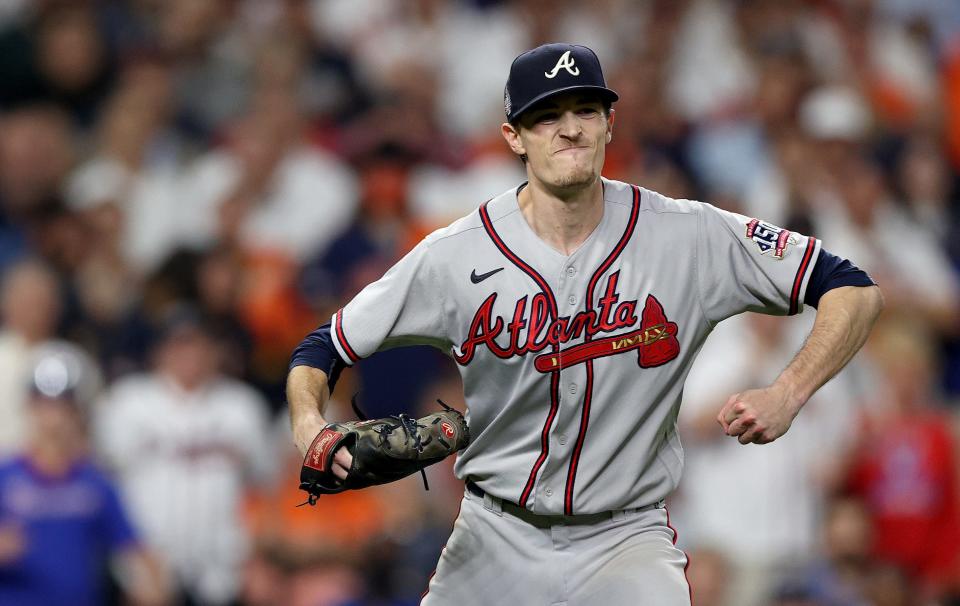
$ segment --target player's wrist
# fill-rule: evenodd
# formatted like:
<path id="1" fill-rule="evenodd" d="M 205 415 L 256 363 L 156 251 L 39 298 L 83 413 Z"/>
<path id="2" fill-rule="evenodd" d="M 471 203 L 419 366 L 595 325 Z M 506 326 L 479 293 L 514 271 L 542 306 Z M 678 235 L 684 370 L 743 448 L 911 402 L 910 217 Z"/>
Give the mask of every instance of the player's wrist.
<path id="1" fill-rule="evenodd" d="M 803 387 L 801 383 L 793 379 L 788 373 L 785 372 L 774 382 L 773 387 L 780 391 L 785 403 L 792 414 L 796 416 L 809 398 L 809 393 Z"/>
<path id="2" fill-rule="evenodd" d="M 327 422 L 320 412 L 315 410 L 303 410 L 295 413 L 291 410 L 291 424 L 294 432 L 301 431 L 312 431 L 316 433 L 325 426 Z"/>
<path id="3" fill-rule="evenodd" d="M 328 423 L 319 412 L 312 411 L 303 413 L 294 417 L 292 424 L 292 431 L 295 444 L 302 454 L 305 453 L 314 439 L 323 429 Z"/>

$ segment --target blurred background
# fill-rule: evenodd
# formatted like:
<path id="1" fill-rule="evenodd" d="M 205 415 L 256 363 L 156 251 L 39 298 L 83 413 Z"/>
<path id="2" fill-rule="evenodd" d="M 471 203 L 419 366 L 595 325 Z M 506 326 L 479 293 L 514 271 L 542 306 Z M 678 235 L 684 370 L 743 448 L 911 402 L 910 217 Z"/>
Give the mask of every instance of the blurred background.
<path id="1" fill-rule="evenodd" d="M 596 50 L 620 102 L 604 174 L 674 196 L 699 199 L 821 238 L 825 248 L 865 268 L 883 289 L 888 307 L 868 345 L 851 366 L 814 397 L 786 436 L 772 445 L 743 447 L 723 435 L 713 418 L 729 394 L 770 382 L 802 343 L 815 310 L 787 319 L 745 315 L 725 321 L 712 335 L 687 383 L 680 423 L 688 465 L 680 488 L 668 503 L 680 543 L 691 555 L 689 574 L 697 606 L 898 606 L 960 603 L 960 506 L 957 438 L 960 433 L 960 1 L 937 0 L 1 0 L 0 16 L 0 604 L 416 605 L 455 519 L 462 490 L 448 462 L 430 469 L 431 490 L 424 493 L 418 477 L 381 488 L 323 498 L 311 509 L 296 488 L 300 459 L 291 444 L 282 393 L 288 358 L 296 343 L 427 234 L 525 178 L 500 136 L 503 87 L 510 62 L 518 53 L 550 40 L 583 43 Z M 349 419 L 349 397 L 357 391 L 369 416 L 433 410 L 435 398 L 464 407 L 453 362 L 427 348 L 378 353 L 342 376 L 329 415 Z"/>

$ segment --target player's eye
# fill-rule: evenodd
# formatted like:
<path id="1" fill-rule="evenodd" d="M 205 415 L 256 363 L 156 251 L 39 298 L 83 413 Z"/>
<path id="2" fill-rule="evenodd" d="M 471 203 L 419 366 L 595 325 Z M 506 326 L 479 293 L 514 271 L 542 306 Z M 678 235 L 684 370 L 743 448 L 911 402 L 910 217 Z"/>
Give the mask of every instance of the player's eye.
<path id="1" fill-rule="evenodd" d="M 577 110 L 577 115 L 585 117 L 591 117 L 597 115 L 599 112 L 595 107 L 589 106 L 587 107 L 582 107 Z"/>
<path id="2" fill-rule="evenodd" d="M 545 112 L 540 114 L 536 115 L 535 122 L 540 123 L 546 123 L 556 121 L 559 115 L 555 112 Z"/>

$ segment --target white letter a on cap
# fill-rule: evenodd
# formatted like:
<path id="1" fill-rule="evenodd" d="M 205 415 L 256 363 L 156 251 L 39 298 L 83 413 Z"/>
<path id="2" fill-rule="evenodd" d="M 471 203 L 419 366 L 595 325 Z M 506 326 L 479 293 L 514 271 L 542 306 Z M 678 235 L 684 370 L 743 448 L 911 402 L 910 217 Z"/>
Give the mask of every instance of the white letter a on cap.
<path id="1" fill-rule="evenodd" d="M 546 77 L 551 79 L 557 76 L 560 69 L 564 69 L 573 76 L 578 76 L 580 72 L 579 68 L 575 67 L 575 62 L 570 56 L 571 51 L 568 50 L 563 53 L 558 61 L 551 71 L 544 73 Z"/>

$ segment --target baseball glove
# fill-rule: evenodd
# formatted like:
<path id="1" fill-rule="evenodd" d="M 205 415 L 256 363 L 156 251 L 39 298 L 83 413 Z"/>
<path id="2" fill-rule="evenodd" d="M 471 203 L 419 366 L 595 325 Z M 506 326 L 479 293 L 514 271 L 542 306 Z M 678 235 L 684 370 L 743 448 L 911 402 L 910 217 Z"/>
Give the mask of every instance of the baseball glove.
<path id="1" fill-rule="evenodd" d="M 313 506 L 320 495 L 337 493 L 395 481 L 419 471 L 423 475 L 425 487 L 428 487 L 423 469 L 464 448 L 469 442 L 469 430 L 462 414 L 438 400 L 445 410 L 416 419 L 403 414 L 380 419 L 365 420 L 354 402 L 354 408 L 362 420 L 328 424 L 316 437 L 307 451 L 301 470 L 300 488 L 309 494 L 307 503 Z M 347 448 L 354 458 L 346 479 L 342 480 L 335 476 L 332 469 L 334 454 L 341 445 Z"/>

